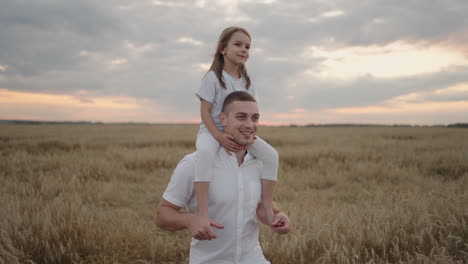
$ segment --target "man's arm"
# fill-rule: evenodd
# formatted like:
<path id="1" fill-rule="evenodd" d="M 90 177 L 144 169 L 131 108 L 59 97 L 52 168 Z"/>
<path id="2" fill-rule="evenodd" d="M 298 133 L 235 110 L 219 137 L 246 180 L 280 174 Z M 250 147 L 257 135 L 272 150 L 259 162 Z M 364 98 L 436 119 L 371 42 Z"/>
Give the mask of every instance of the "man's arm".
<path id="1" fill-rule="evenodd" d="M 162 229 L 169 231 L 178 231 L 187 228 L 188 217 L 189 217 L 188 213 L 184 213 L 180 212 L 181 207 L 175 205 L 171 203 L 164 199 L 162 199 L 156 211 L 156 215 L 155 220 L 156 225 Z"/>
<path id="2" fill-rule="evenodd" d="M 201 240 L 210 240 L 216 238 L 217 236 L 212 230 L 210 226 L 222 229 L 224 227 L 218 223 L 208 218 L 199 216 L 195 214 L 186 212 L 181 212 L 181 207 L 175 205 L 171 203 L 164 199 L 162 199 L 157 209 L 155 221 L 157 226 L 165 230 L 172 231 L 176 231 L 185 229 L 189 230 L 194 238 Z"/>
<path id="3" fill-rule="evenodd" d="M 270 226 L 273 231 L 280 234 L 286 234 L 290 232 L 292 223 L 287 215 L 279 209 L 278 205 L 274 202 L 273 201 L 273 206 L 274 218 L 271 225 Z M 263 224 L 267 224 L 267 223 L 264 216 L 265 214 L 263 205 L 260 202 L 259 204 L 256 211 L 257 212 L 257 216 L 259 219 Z"/>

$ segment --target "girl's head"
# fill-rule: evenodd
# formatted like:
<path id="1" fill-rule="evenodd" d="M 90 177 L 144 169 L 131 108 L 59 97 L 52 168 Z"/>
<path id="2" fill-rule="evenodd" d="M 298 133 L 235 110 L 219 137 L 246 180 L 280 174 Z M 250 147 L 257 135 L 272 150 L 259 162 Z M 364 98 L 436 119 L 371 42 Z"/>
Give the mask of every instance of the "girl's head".
<path id="1" fill-rule="evenodd" d="M 250 47 L 250 42 L 251 38 L 249 32 L 243 28 L 239 27 L 230 27 L 223 30 L 218 40 L 217 46 L 212 65 L 211 64 L 210 70 L 214 71 L 219 80 L 222 87 L 226 88 L 222 72 L 227 59 L 239 66 L 239 74 L 245 79 L 247 88 L 251 87 L 250 86 L 250 78 L 247 72 L 246 67 L 244 63 L 248 58 L 249 54 L 248 50 Z M 244 52 L 240 53 L 236 53 L 236 47 L 244 48 Z M 235 40 L 240 40 L 233 43 L 233 35 Z M 238 46 L 243 44 L 243 47 Z M 244 54 L 240 56 L 240 54 Z"/>
<path id="2" fill-rule="evenodd" d="M 237 38 L 236 39 L 236 40 L 240 40 L 242 45 L 247 45 L 247 52 L 250 47 L 250 43 L 251 39 L 250 35 L 245 29 L 238 27 L 230 27 L 225 29 L 224 29 L 219 38 L 217 45 L 216 52 L 215 56 L 219 54 L 224 56 L 225 54 L 226 56 L 226 49 L 227 49 L 232 45 L 233 37 Z"/>

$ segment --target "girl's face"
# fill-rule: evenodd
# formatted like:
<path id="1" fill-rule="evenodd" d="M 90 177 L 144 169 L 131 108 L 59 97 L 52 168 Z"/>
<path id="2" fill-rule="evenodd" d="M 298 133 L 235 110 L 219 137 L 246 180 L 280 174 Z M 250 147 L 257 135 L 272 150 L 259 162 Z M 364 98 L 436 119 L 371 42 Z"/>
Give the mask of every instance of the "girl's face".
<path id="1" fill-rule="evenodd" d="M 249 57 L 249 51 L 251 42 L 249 37 L 244 33 L 240 31 L 236 31 L 229 40 L 227 45 L 221 52 L 224 56 L 224 62 L 227 64 L 232 64 L 237 66 L 245 63 Z"/>

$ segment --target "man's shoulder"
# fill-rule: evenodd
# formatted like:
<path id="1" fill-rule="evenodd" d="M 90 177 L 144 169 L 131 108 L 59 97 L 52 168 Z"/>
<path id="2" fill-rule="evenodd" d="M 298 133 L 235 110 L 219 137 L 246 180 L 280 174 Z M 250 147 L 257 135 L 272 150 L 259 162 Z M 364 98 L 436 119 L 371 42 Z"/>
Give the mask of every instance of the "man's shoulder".
<path id="1" fill-rule="evenodd" d="M 197 152 L 196 151 L 185 155 L 182 159 L 183 160 L 188 160 L 194 162 L 195 158 L 195 156 Z"/>
<path id="2" fill-rule="evenodd" d="M 187 154 L 178 162 L 174 170 L 173 174 L 173 178 L 189 178 L 194 175 L 195 163 L 195 152 L 189 154 Z"/>
<path id="3" fill-rule="evenodd" d="M 195 165 L 196 159 L 196 152 L 191 152 L 193 153 L 186 154 L 179 162 L 177 166 L 178 167 L 182 166 L 186 167 L 191 166 L 193 167 Z"/>

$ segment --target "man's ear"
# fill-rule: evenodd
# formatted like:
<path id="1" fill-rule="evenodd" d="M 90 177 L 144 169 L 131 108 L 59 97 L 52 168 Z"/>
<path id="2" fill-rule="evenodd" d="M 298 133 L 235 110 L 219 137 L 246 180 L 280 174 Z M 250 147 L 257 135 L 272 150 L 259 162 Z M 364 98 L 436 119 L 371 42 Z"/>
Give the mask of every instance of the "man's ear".
<path id="1" fill-rule="evenodd" d="M 225 114 L 223 113 L 225 112 L 220 112 L 219 117 L 220 121 L 223 126 L 226 126 L 227 120 L 226 120 L 227 118 Z"/>

